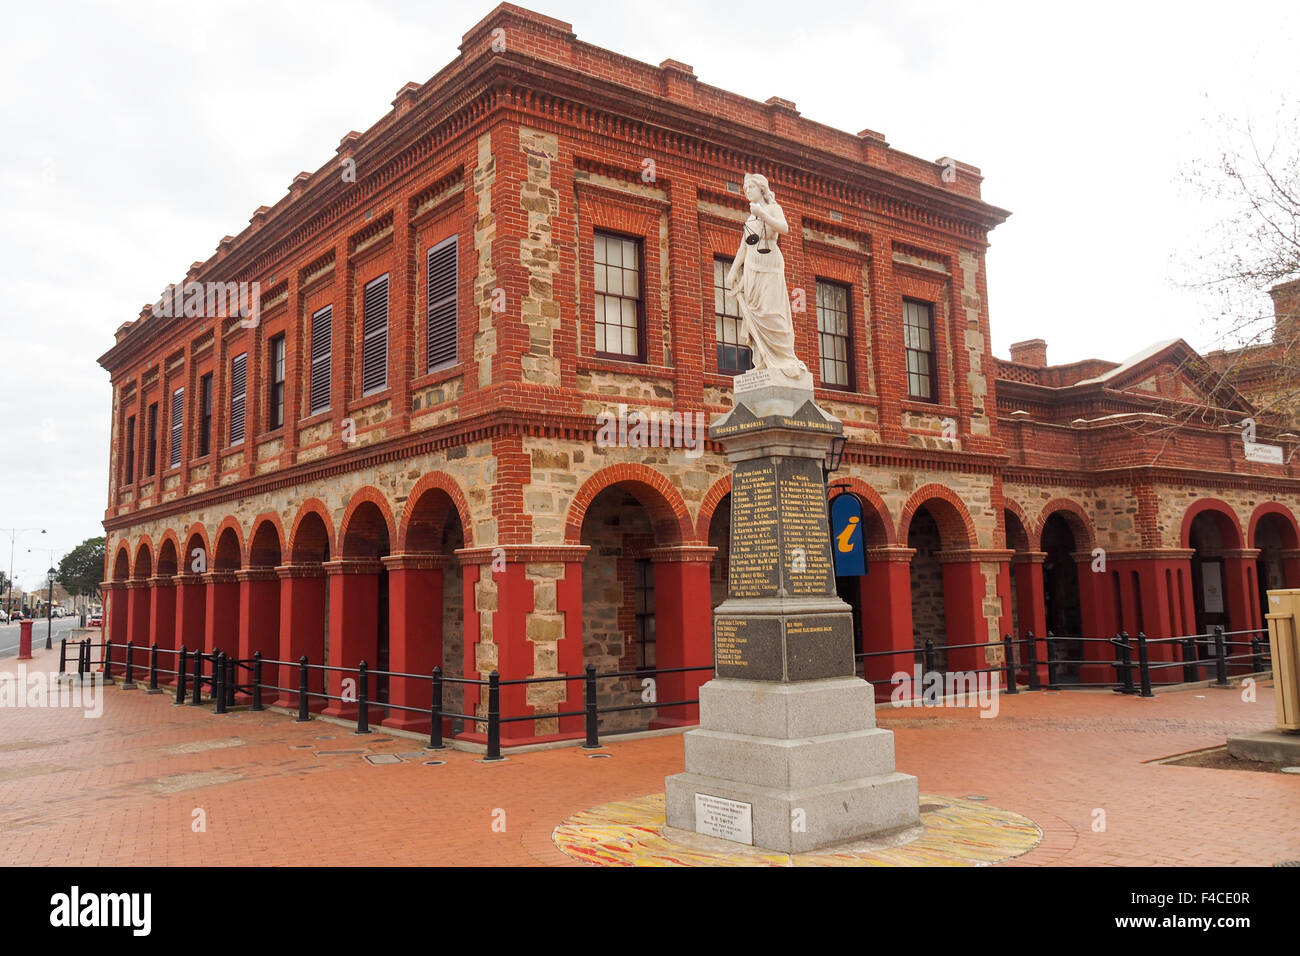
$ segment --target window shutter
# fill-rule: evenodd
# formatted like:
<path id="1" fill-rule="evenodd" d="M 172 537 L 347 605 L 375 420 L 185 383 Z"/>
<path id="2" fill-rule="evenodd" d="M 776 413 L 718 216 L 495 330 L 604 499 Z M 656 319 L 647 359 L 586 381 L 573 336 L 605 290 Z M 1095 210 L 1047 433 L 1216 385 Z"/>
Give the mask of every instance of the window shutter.
<path id="1" fill-rule="evenodd" d="M 230 428 L 229 445 L 240 444 L 244 439 L 246 394 L 246 352 L 235 357 L 232 362 L 231 377 Z"/>
<path id="2" fill-rule="evenodd" d="M 427 347 L 428 353 L 427 372 L 456 364 L 457 356 L 457 241 L 454 236 L 429 250 L 427 263 L 428 279 Z"/>
<path id="3" fill-rule="evenodd" d="M 384 388 L 387 383 L 388 321 L 388 276 L 384 275 L 366 285 L 364 291 L 363 345 L 362 356 L 362 393 L 366 394 Z"/>
<path id="4" fill-rule="evenodd" d="M 311 348 L 309 413 L 314 414 L 328 409 L 330 404 L 332 329 L 332 306 L 327 306 L 312 315 L 311 328 Z"/>
<path id="5" fill-rule="evenodd" d="M 169 467 L 174 468 L 179 466 L 181 462 L 183 433 L 183 414 L 184 388 L 179 388 L 174 391 L 172 398 L 169 455 Z"/>

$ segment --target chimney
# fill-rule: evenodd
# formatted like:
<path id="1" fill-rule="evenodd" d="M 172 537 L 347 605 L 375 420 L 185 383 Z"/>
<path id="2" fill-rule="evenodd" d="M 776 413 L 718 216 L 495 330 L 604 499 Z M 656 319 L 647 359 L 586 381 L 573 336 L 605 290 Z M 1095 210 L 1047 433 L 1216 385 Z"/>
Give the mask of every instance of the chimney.
<path id="1" fill-rule="evenodd" d="M 1010 344 L 1011 361 L 1017 363 L 1039 368 L 1047 367 L 1046 356 L 1047 344 L 1044 339 L 1033 339 Z"/>
<path id="2" fill-rule="evenodd" d="M 1274 286 L 1268 291 L 1273 303 L 1275 317 L 1272 339 L 1274 343 L 1284 344 L 1293 340 L 1300 325 L 1300 278 Z"/>

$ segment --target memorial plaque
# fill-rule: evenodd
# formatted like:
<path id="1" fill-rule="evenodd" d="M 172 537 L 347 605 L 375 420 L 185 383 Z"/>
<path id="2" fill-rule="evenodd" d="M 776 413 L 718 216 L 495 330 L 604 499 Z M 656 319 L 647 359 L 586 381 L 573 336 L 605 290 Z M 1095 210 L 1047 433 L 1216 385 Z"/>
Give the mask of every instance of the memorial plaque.
<path id="1" fill-rule="evenodd" d="M 785 650 L 787 680 L 792 681 L 811 680 L 854 676 L 856 672 L 853 654 L 852 613 L 824 614 L 792 616 L 785 620 Z"/>
<path id="2" fill-rule="evenodd" d="M 714 624 L 714 651 L 717 677 L 747 680 L 782 681 L 784 673 L 781 620 L 775 617 L 738 617 L 716 616 Z"/>
<path id="3" fill-rule="evenodd" d="M 752 817 L 752 804 L 696 792 L 695 797 L 695 821 L 697 833 L 753 846 Z"/>
<path id="4" fill-rule="evenodd" d="M 781 460 L 777 466 L 780 502 L 780 523 L 782 535 L 782 551 L 785 557 L 787 594 L 801 596 L 821 596 L 835 594 L 835 587 L 825 486 L 819 462 L 807 459 L 788 458 Z"/>
<path id="5" fill-rule="evenodd" d="M 781 584 L 779 534 L 780 512 L 776 466 L 767 458 L 737 464 L 733 475 L 729 565 L 729 595 L 738 598 L 752 598 L 778 595 Z"/>

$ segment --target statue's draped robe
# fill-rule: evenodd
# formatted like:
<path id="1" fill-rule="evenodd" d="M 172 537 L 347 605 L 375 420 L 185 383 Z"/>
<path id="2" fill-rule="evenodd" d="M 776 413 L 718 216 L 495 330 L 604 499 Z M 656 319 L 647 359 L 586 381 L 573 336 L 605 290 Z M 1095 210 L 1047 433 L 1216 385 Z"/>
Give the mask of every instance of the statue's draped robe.
<path id="1" fill-rule="evenodd" d="M 795 378 L 806 371 L 806 365 L 796 357 L 790 300 L 784 273 L 784 259 L 772 229 L 756 216 L 751 214 L 746 224 L 750 231 L 760 236 L 769 236 L 755 245 L 747 247 L 736 297 L 741 317 L 741 330 L 752 352 L 753 368 L 758 369 L 769 368 Z M 765 247 L 771 250 L 766 255 L 758 251 Z"/>

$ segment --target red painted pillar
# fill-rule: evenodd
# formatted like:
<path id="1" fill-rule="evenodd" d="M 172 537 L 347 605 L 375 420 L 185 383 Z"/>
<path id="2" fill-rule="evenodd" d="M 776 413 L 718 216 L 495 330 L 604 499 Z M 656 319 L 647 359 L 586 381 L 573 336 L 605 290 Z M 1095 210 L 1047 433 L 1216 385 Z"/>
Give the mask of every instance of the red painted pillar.
<path id="1" fill-rule="evenodd" d="M 382 566 L 378 560 L 349 558 L 324 563 L 329 582 L 329 643 L 328 654 L 330 666 L 352 669 L 364 660 L 371 669 L 377 667 L 378 649 L 378 618 L 379 576 Z M 341 696 L 345 678 L 354 682 L 347 686 L 357 692 L 356 675 L 330 671 L 327 677 L 328 692 L 333 696 Z M 326 715 L 353 718 L 357 713 L 355 701 L 329 700 L 323 711 Z M 376 682 L 370 679 L 367 693 L 373 698 Z"/>
<path id="2" fill-rule="evenodd" d="M 153 578 L 149 579 L 151 599 L 149 628 L 152 636 L 152 641 L 157 643 L 160 650 L 158 665 L 160 671 L 159 678 L 163 680 L 165 676 L 160 672 L 165 669 L 174 669 L 172 665 L 172 655 L 160 652 L 175 649 L 176 597 L 176 590 L 172 575 Z"/>
<path id="3" fill-rule="evenodd" d="M 300 658 L 306 656 L 311 664 L 325 664 L 326 592 L 327 580 L 323 568 L 318 564 L 280 566 L 275 569 L 280 587 L 278 606 L 280 615 L 278 659 L 288 662 L 279 669 L 278 687 L 297 689 L 300 685 Z M 310 693 L 323 693 L 323 670 L 308 669 L 308 689 Z M 281 707 L 298 708 L 298 694 L 293 691 L 281 691 L 276 703 Z M 309 698 L 309 711 L 318 712 L 324 708 L 325 700 L 318 698 Z M 269 683 L 274 677 L 274 672 L 267 670 L 264 677 Z"/>
<path id="4" fill-rule="evenodd" d="M 1045 686 L 1047 682 L 1046 658 L 1047 654 L 1043 564 L 1046 558 L 1046 552 L 1036 551 L 1032 552 L 1019 552 L 1012 558 L 1012 573 L 1015 577 L 1019 633 L 1013 636 L 1018 640 L 1025 640 L 1031 631 L 1034 636 L 1036 658 L 1039 662 L 1037 675 L 1041 685 Z M 1018 645 L 1017 649 L 1021 666 L 1018 673 L 1028 680 L 1027 656 L 1028 645 Z M 1083 602 L 1083 581 L 1080 585 L 1080 597 Z"/>
<path id="5" fill-rule="evenodd" d="M 910 562 L 916 551 L 910 547 L 875 547 L 867 550 L 868 570 L 862 578 L 861 620 L 864 652 L 895 651 L 895 653 L 864 657 L 865 678 L 873 684 L 877 701 L 889 700 L 894 686 L 892 678 L 895 673 L 905 673 L 911 679 L 915 662 L 910 574 Z"/>
<path id="6" fill-rule="evenodd" d="M 566 546 L 567 558 L 564 562 L 564 578 L 556 581 L 556 607 L 564 617 L 563 637 L 559 643 L 557 658 L 557 670 L 561 673 L 575 676 L 584 675 L 583 626 L 583 560 L 590 548 L 586 546 Z M 566 697 L 560 709 L 566 711 L 582 711 L 585 705 L 584 681 L 572 681 L 567 684 Z M 584 717 L 559 718 L 560 735 L 581 735 L 585 733 Z M 706 602 L 706 612 L 709 616 L 711 629 L 711 604 Z"/>
<path id="7" fill-rule="evenodd" d="M 1075 561 L 1079 593 L 1082 646 L 1082 658 L 1093 663 L 1079 665 L 1079 681 L 1087 683 L 1094 682 L 1101 683 L 1117 681 L 1118 671 L 1112 666 L 1115 659 L 1115 649 L 1112 645 L 1087 638 L 1113 638 L 1115 632 L 1127 626 L 1121 622 L 1110 628 L 1106 623 L 1116 614 L 1111 595 L 1112 584 L 1110 574 L 1115 571 L 1126 577 L 1128 570 L 1124 563 L 1116 560 L 1113 567 L 1088 552 L 1077 552 L 1072 555 Z M 1126 595 L 1124 600 L 1125 612 L 1132 611 L 1132 602 Z M 1131 630 L 1131 636 L 1136 637 L 1136 630 Z M 1064 655 L 1064 647 L 1057 652 Z"/>
<path id="8" fill-rule="evenodd" d="M 129 594 L 125 581 L 109 581 L 102 584 L 106 606 L 104 639 L 113 644 L 125 644 L 129 639 Z M 125 662 L 125 652 L 114 649 L 110 649 L 110 660 L 116 664 Z"/>
<path id="9" fill-rule="evenodd" d="M 654 563 L 656 649 L 656 669 L 711 666 L 713 660 L 711 592 L 709 574 L 710 563 L 717 549 L 710 546 L 683 546 L 652 548 L 647 554 Z M 698 688 L 713 676 L 710 670 L 660 675 L 656 682 L 656 699 L 660 701 L 698 700 Z M 698 703 L 679 707 L 659 708 L 648 723 L 651 729 L 699 724 Z"/>
<path id="10" fill-rule="evenodd" d="M 1283 571 L 1283 588 L 1288 589 L 1300 588 L 1300 549 L 1285 549 L 1280 552 Z"/>
<path id="11" fill-rule="evenodd" d="M 389 577 L 389 628 L 390 634 L 389 671 L 422 675 L 422 679 L 391 678 L 388 698 L 392 704 L 426 710 L 432 705 L 431 678 L 433 668 L 443 663 L 443 569 L 449 558 L 442 555 L 412 553 L 389 556 L 381 559 Z M 429 732 L 431 722 L 427 715 L 394 708 L 383 722 L 384 726 L 419 732 Z"/>
<path id="12" fill-rule="evenodd" d="M 173 577 L 175 613 L 174 623 L 175 645 L 177 649 L 183 645 L 190 652 L 203 648 L 206 617 L 206 585 L 201 574 L 183 573 Z"/>
<path id="13" fill-rule="evenodd" d="M 1252 573 L 1256 570 L 1260 549 L 1242 549 L 1223 550 L 1225 581 L 1229 622 L 1227 630 L 1236 632 L 1256 630 L 1262 626 L 1259 617 L 1258 586 Z M 1250 650 L 1248 646 L 1251 635 L 1238 633 L 1224 637 L 1227 642 L 1226 652 L 1228 656 L 1249 654 Z M 1235 661 L 1229 660 L 1229 673 L 1249 673 L 1252 669 L 1248 660 Z"/>
<path id="14" fill-rule="evenodd" d="M 986 660 L 985 648 L 990 637 L 984 611 L 985 580 L 980 567 L 979 558 L 966 551 L 953 552 L 939 552 L 944 600 L 946 641 L 947 646 L 976 644 L 984 646 L 957 648 L 947 652 L 947 666 L 949 670 L 976 670 L 989 666 Z"/>
<path id="15" fill-rule="evenodd" d="M 129 622 L 128 627 L 129 640 L 138 648 L 148 646 L 150 642 L 150 607 L 151 603 L 149 581 L 145 579 L 132 579 L 126 582 L 129 608 L 128 613 Z"/>
<path id="16" fill-rule="evenodd" d="M 534 610 L 533 587 L 526 573 L 527 563 L 516 553 L 511 553 L 502 570 L 494 570 L 491 547 L 460 552 L 464 590 L 465 676 L 486 681 L 494 668 L 503 682 L 534 676 L 534 646 L 527 638 L 528 615 Z M 500 689 L 500 708 L 503 716 L 522 716 L 534 713 L 525 685 L 507 685 Z M 536 737 L 534 721 L 518 721 L 501 725 L 502 746 L 525 744 Z M 488 693 L 486 686 L 466 685 L 466 713 L 487 713 Z M 486 721 L 476 722 L 461 736 L 479 742 L 485 739 Z"/>
<path id="17" fill-rule="evenodd" d="M 206 584 L 205 623 L 203 649 L 206 654 L 218 650 L 232 655 L 238 650 L 239 628 L 238 620 L 239 602 L 239 585 L 233 571 L 210 571 L 202 576 Z"/>
<path id="18" fill-rule="evenodd" d="M 279 638 L 280 616 L 279 612 L 280 586 L 278 576 L 272 567 L 239 570 L 234 573 L 239 585 L 239 622 L 238 657 L 242 660 L 251 660 L 254 651 L 260 651 L 263 658 L 276 659 L 279 651 Z M 272 683 L 264 673 L 263 678 L 264 683 Z M 242 683 L 242 676 L 236 683 Z"/>

